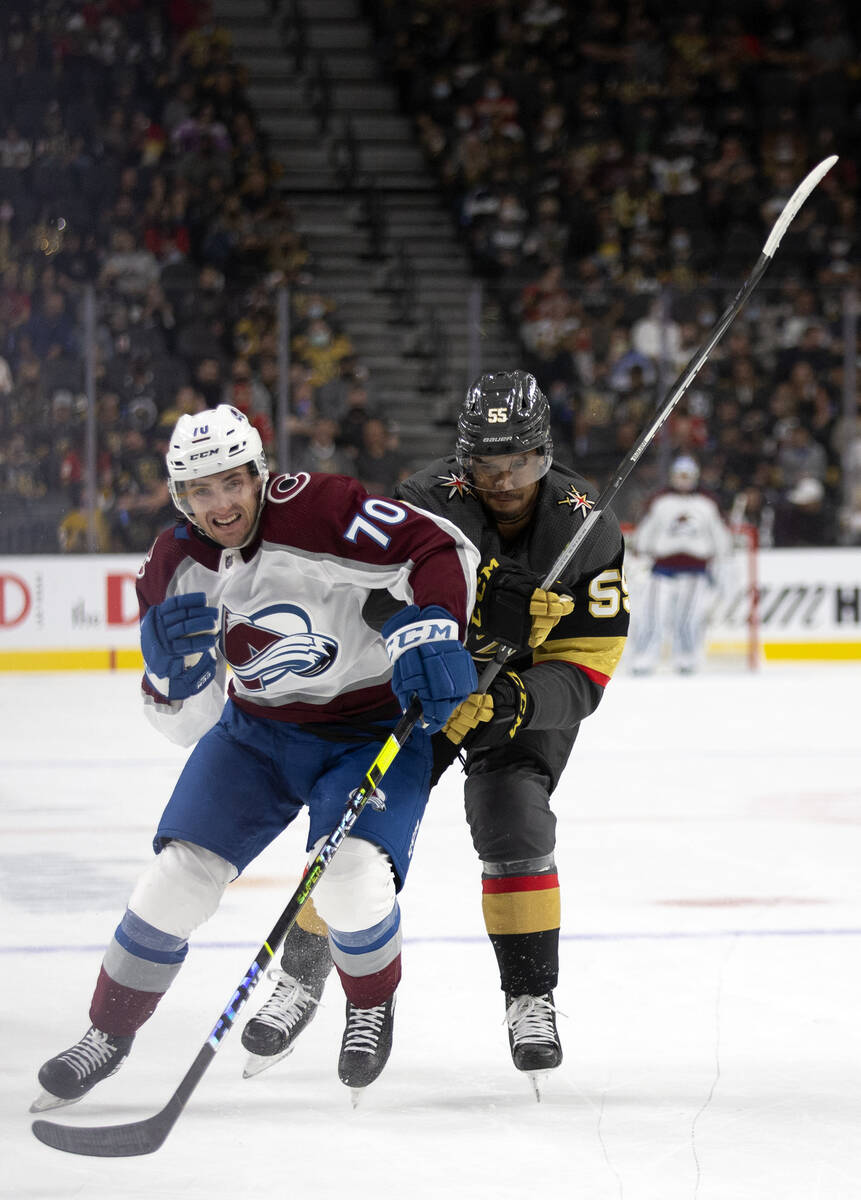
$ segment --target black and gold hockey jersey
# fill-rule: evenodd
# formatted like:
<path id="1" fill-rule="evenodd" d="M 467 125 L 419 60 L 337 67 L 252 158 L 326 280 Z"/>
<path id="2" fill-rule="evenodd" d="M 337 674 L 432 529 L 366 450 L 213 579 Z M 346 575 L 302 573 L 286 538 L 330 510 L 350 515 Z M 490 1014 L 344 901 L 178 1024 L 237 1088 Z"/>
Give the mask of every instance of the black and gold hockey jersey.
<path id="1" fill-rule="evenodd" d="M 630 609 L 623 564 L 624 541 L 614 514 L 604 512 L 571 563 L 549 587 L 574 598 L 573 612 L 559 621 L 544 645 L 513 657 L 507 665 L 518 671 L 526 686 L 533 706 L 529 726 L 515 736 L 521 749 L 531 749 L 546 766 L 555 782 L 569 755 L 581 720 L 594 711 L 621 657 L 627 635 Z M 448 518 L 480 549 L 482 566 L 494 559 L 514 561 L 543 578 L 592 508 L 587 480 L 566 467 L 554 464 L 539 485 L 539 498 L 531 523 L 511 541 L 505 540 L 452 457 L 438 460 L 400 484 L 395 491 L 398 498 Z M 467 643 L 475 654 L 478 648 L 474 635 Z"/>

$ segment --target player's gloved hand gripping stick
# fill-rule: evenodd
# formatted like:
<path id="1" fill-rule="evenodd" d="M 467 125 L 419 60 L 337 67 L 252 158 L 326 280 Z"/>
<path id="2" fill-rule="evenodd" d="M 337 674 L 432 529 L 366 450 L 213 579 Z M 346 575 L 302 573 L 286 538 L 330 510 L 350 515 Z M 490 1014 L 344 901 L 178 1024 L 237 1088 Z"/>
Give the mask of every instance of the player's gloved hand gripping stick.
<path id="1" fill-rule="evenodd" d="M 454 708 L 473 692 L 478 682 L 472 658 L 460 641 L 457 624 L 449 612 L 437 604 L 420 609 L 413 604 L 395 615 L 383 627 L 382 632 L 393 668 L 392 687 L 403 709 L 408 709 L 412 699 L 417 698 L 421 706 L 421 722 L 430 734 L 442 728 Z"/>
<path id="2" fill-rule="evenodd" d="M 470 621 L 470 643 L 473 656 L 480 662 L 490 661 L 502 648 L 512 652 L 541 646 L 561 618 L 573 612 L 574 602 L 570 596 L 547 590 L 539 584 L 539 577 L 519 563 L 493 557 L 479 571 L 476 602 Z M 515 736 L 519 729 L 528 725 L 532 715 L 533 703 L 523 679 L 510 669 L 495 679 L 489 691 L 473 692 L 451 715 L 444 727 L 445 736 L 456 745 L 460 745 L 467 735 L 471 736 L 470 749 L 482 748 L 500 743 Z"/>
<path id="3" fill-rule="evenodd" d="M 492 658 L 501 642 L 513 647 L 534 649 L 541 645 L 561 618 L 573 611 L 573 601 L 570 596 L 549 591 L 539 585 L 539 577 L 519 563 L 493 557 L 479 571 L 476 602 L 470 621 L 470 642 L 474 656 L 483 662 Z"/>
<path id="4" fill-rule="evenodd" d="M 131 1123 L 99 1127 L 67 1126 L 44 1120 L 33 1122 L 34 1136 L 49 1146 L 72 1153 L 104 1157 L 134 1156 L 153 1152 L 163 1144 L 219 1047 L 329 863 L 398 752 L 422 717 L 422 703 L 415 697 L 373 761 L 360 787 L 354 792 L 339 823 L 316 856 L 172 1097 L 160 1112 L 149 1118 Z M 799 207 L 837 160 L 833 155 L 814 168 L 797 188 L 781 212 L 747 281 L 717 323 L 704 347 L 695 354 L 650 426 L 642 434 L 596 502 L 594 507 L 548 571 L 542 586 L 548 591 L 579 549 L 632 470 L 761 279 Z M 485 692 L 516 647 L 501 647 L 478 681 L 479 690 Z M 434 704 L 438 702 L 434 667 L 419 665 L 420 684 Z M 409 658 L 397 674 L 406 688 L 418 661 L 438 656 L 423 651 L 418 658 Z M 443 701 L 428 724 L 435 725 L 445 706 Z"/>

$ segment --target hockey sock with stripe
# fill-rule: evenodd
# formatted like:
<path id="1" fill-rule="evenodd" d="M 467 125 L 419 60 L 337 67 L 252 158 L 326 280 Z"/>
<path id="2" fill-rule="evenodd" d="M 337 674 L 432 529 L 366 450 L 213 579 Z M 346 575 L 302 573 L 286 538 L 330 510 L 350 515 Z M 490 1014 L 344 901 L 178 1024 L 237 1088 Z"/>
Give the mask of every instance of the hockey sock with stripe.
<path id="1" fill-rule="evenodd" d="M 399 905 L 396 900 L 388 916 L 369 929 L 357 931 L 340 931 L 329 927 L 329 943 L 332 956 L 348 1000 L 358 1008 L 369 1008 L 381 1004 L 392 995 L 401 979 L 401 946 L 402 942 Z"/>
<path id="2" fill-rule="evenodd" d="M 500 874 L 503 864 L 486 864 L 482 879 L 482 904 L 485 926 L 496 955 L 502 990 L 511 995 L 542 995 L 554 989 L 558 980 L 558 950 L 561 910 L 558 877 L 552 861 L 547 867 L 525 873 Z"/>
<path id="3" fill-rule="evenodd" d="M 185 939 L 164 932 L 148 924 L 127 908 L 105 953 L 92 999 L 89 1016 L 94 1026 L 101 1031 L 122 1036 L 134 1034 L 152 1014 L 178 972 L 187 954 L 188 945 Z"/>

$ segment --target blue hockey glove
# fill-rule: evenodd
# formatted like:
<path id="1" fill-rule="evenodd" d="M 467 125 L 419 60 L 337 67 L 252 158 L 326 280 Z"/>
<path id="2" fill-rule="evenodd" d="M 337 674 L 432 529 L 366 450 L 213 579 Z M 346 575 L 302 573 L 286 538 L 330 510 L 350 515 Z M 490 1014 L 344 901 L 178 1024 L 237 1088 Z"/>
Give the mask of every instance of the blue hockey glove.
<path id="1" fill-rule="evenodd" d="M 206 687 L 216 675 L 214 650 L 219 609 L 206 605 L 206 594 L 199 592 L 174 596 L 149 609 L 141 621 L 141 647 L 147 672 L 171 701 L 185 699 Z M 202 656 L 187 665 L 186 658 L 194 655 Z"/>
<path id="2" fill-rule="evenodd" d="M 159 689 L 170 700 L 185 700 L 206 688 L 216 676 L 216 662 L 214 650 L 205 651 L 200 660 L 185 668 L 181 674 L 173 678 L 160 680 L 158 684 Z"/>
<path id="3" fill-rule="evenodd" d="M 457 624 L 447 610 L 435 604 L 421 610 L 415 605 L 411 605 L 387 621 L 382 630 L 389 656 L 393 664 L 392 687 L 403 710 L 407 708 L 413 696 L 417 696 L 421 704 L 425 726 L 431 734 L 442 728 L 453 709 L 477 688 L 477 676 L 471 657 L 459 639 Z"/>

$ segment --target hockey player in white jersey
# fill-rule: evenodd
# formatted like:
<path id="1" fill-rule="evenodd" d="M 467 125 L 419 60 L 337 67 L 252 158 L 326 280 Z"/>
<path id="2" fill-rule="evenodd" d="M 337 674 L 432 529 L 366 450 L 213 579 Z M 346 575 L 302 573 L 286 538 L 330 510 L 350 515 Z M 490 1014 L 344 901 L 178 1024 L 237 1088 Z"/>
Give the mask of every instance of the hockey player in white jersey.
<path id="1" fill-rule="evenodd" d="M 338 824 L 354 789 L 414 694 L 422 704 L 423 722 L 401 749 L 316 888 L 317 908 L 329 927 L 328 949 L 346 992 L 346 1024 L 338 1065 L 339 1079 L 354 1090 L 379 1076 L 391 1049 L 395 992 L 401 975 L 401 925 L 397 894 L 404 883 L 431 782 L 431 736 L 477 685 L 476 672 L 462 641 L 474 601 L 478 551 L 453 523 L 403 502 L 369 496 L 354 478 L 326 475 L 269 476 L 259 436 L 240 411 L 223 404 L 216 409 L 180 418 L 171 439 L 167 463 L 171 494 L 184 519 L 158 537 L 139 573 L 144 707 L 154 726 L 180 745 L 195 744 L 162 816 L 154 839 L 155 859 L 140 877 L 105 954 L 89 1010 L 90 1027 L 78 1043 L 46 1062 L 38 1073 L 43 1090 L 32 1112 L 74 1102 L 123 1064 L 140 1026 L 149 1018 L 182 965 L 192 931 L 214 914 L 226 886 L 307 806 L 311 857 Z M 232 672 L 226 704 L 224 690 L 228 665 Z"/>
<path id="2" fill-rule="evenodd" d="M 714 499 L 698 489 L 699 467 L 693 458 L 683 455 L 672 464 L 669 489 L 656 495 L 633 536 L 633 550 L 650 561 L 648 584 L 637 605 L 637 617 L 631 627 L 631 668 L 635 674 L 649 674 L 658 666 L 665 643 L 669 643 L 670 663 L 678 673 L 692 674 L 701 663 L 707 612 L 721 568 L 731 549 L 731 536 Z"/>

